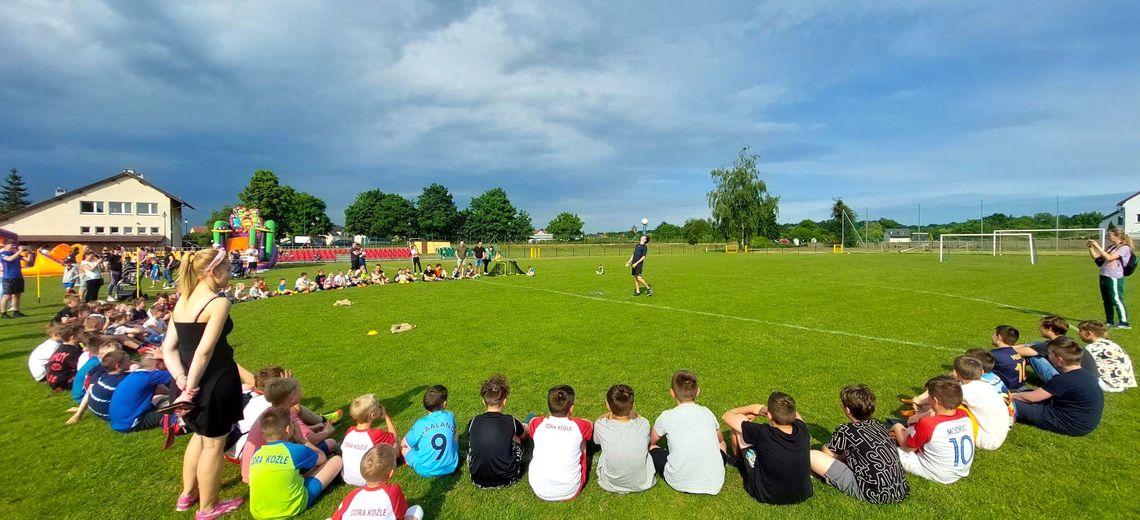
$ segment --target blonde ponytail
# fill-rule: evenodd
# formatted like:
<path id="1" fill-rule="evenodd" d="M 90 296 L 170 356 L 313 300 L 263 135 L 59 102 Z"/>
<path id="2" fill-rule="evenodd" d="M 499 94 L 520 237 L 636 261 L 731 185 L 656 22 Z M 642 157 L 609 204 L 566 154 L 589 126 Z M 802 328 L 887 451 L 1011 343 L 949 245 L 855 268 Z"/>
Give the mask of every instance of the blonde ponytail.
<path id="1" fill-rule="evenodd" d="M 1129 247 L 1135 255 L 1135 248 L 1134 243 L 1131 237 L 1125 232 L 1120 228 L 1114 228 L 1108 231 L 1109 234 L 1121 239 L 1123 243 Z"/>
<path id="2" fill-rule="evenodd" d="M 183 253 L 179 269 L 178 290 L 185 297 L 190 295 L 201 279 L 205 275 L 216 258 L 221 255 L 219 260 L 213 267 L 211 275 L 218 277 L 218 273 L 227 273 L 230 267 L 229 256 L 222 248 L 207 248 L 191 253 Z"/>

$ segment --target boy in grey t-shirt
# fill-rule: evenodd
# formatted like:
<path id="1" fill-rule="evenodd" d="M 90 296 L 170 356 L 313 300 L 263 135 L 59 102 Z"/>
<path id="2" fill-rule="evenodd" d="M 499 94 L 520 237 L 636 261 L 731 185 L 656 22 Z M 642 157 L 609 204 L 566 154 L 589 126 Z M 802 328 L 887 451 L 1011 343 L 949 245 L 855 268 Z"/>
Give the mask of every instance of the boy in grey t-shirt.
<path id="1" fill-rule="evenodd" d="M 607 412 L 595 421 L 594 440 L 602 449 L 597 468 L 598 484 L 607 491 L 618 493 L 640 492 L 651 488 L 655 483 L 655 469 L 648 451 L 651 427 L 648 420 L 639 416 L 633 411 L 634 395 L 632 388 L 623 384 L 611 386 L 606 395 Z"/>
<path id="2" fill-rule="evenodd" d="M 709 409 L 694 402 L 700 392 L 696 376 L 689 371 L 679 370 L 673 375 L 670 393 L 678 405 L 673 409 L 663 412 L 655 423 L 650 442 L 650 452 L 655 464 L 667 483 L 676 490 L 687 493 L 717 495 L 723 486 L 725 477 L 726 446 L 721 434 L 718 420 Z M 667 439 L 668 449 L 658 447 L 657 443 L 663 437 Z"/>

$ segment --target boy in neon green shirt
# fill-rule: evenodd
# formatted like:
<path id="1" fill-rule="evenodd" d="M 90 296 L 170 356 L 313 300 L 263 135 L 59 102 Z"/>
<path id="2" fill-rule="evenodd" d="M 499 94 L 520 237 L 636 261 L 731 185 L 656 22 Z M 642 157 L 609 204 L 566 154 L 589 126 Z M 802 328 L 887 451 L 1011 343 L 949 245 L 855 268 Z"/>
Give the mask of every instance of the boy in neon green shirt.
<path id="1" fill-rule="evenodd" d="M 253 456 L 250 463 L 250 509 L 254 518 L 261 519 L 287 518 L 298 515 L 310 507 L 340 472 L 343 463 L 338 455 L 326 458 L 322 451 L 284 440 L 293 438 L 292 426 L 288 412 L 283 409 L 272 408 L 264 413 L 259 420 L 259 425 L 267 444 L 261 447 Z"/>

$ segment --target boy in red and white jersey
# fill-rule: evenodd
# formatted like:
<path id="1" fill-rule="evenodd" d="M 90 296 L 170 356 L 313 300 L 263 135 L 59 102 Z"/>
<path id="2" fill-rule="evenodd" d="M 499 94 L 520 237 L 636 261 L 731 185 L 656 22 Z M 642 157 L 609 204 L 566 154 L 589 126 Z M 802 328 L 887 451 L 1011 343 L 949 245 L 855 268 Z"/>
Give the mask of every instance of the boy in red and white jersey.
<path id="1" fill-rule="evenodd" d="M 366 486 L 366 480 L 361 473 L 361 463 L 365 455 L 375 446 L 382 444 L 396 445 L 397 433 L 393 423 L 386 411 L 373 394 L 367 394 L 355 398 L 350 405 L 350 415 L 357 424 L 348 429 L 341 444 L 342 456 L 345 462 L 342 471 L 342 478 L 348 485 L 359 486 Z M 385 419 L 386 429 L 373 428 L 373 424 L 381 418 Z"/>
<path id="2" fill-rule="evenodd" d="M 908 428 L 901 424 L 895 424 L 892 428 L 892 433 L 899 446 L 899 455 L 903 468 L 908 472 L 939 483 L 950 484 L 968 475 L 975 451 L 976 427 L 965 410 L 959 408 L 963 402 L 962 386 L 950 376 L 938 376 L 927 381 L 925 386 L 934 415 L 921 418 Z"/>
<path id="3" fill-rule="evenodd" d="M 402 488 L 398 484 L 390 483 L 396 466 L 396 448 L 389 444 L 378 444 L 365 453 L 357 469 L 366 481 L 366 485 L 350 492 L 337 508 L 332 516 L 333 520 L 355 520 L 359 519 L 380 520 L 423 520 L 424 513 L 419 505 L 408 507 Z"/>
<path id="4" fill-rule="evenodd" d="M 586 442 L 591 439 L 593 427 L 592 422 L 572 416 L 575 397 L 575 390 L 566 384 L 552 387 L 548 393 L 548 406 L 552 415 L 548 417 L 536 417 L 529 422 L 528 429 L 534 444 L 532 460 L 528 470 L 528 479 L 533 491 L 540 499 L 548 501 L 560 501 L 569 500 L 576 497 L 585 483 L 586 459 Z"/>

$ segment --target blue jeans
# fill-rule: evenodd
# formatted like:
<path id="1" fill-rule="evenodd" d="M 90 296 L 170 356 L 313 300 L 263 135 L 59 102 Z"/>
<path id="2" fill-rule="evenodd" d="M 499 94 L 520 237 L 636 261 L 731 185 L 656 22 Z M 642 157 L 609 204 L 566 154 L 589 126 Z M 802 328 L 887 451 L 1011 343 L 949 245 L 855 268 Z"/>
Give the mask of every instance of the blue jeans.
<path id="1" fill-rule="evenodd" d="M 1059 373 L 1057 369 L 1044 357 L 1041 356 L 1029 357 L 1028 361 L 1039 379 L 1044 383 L 1049 381 Z"/>

